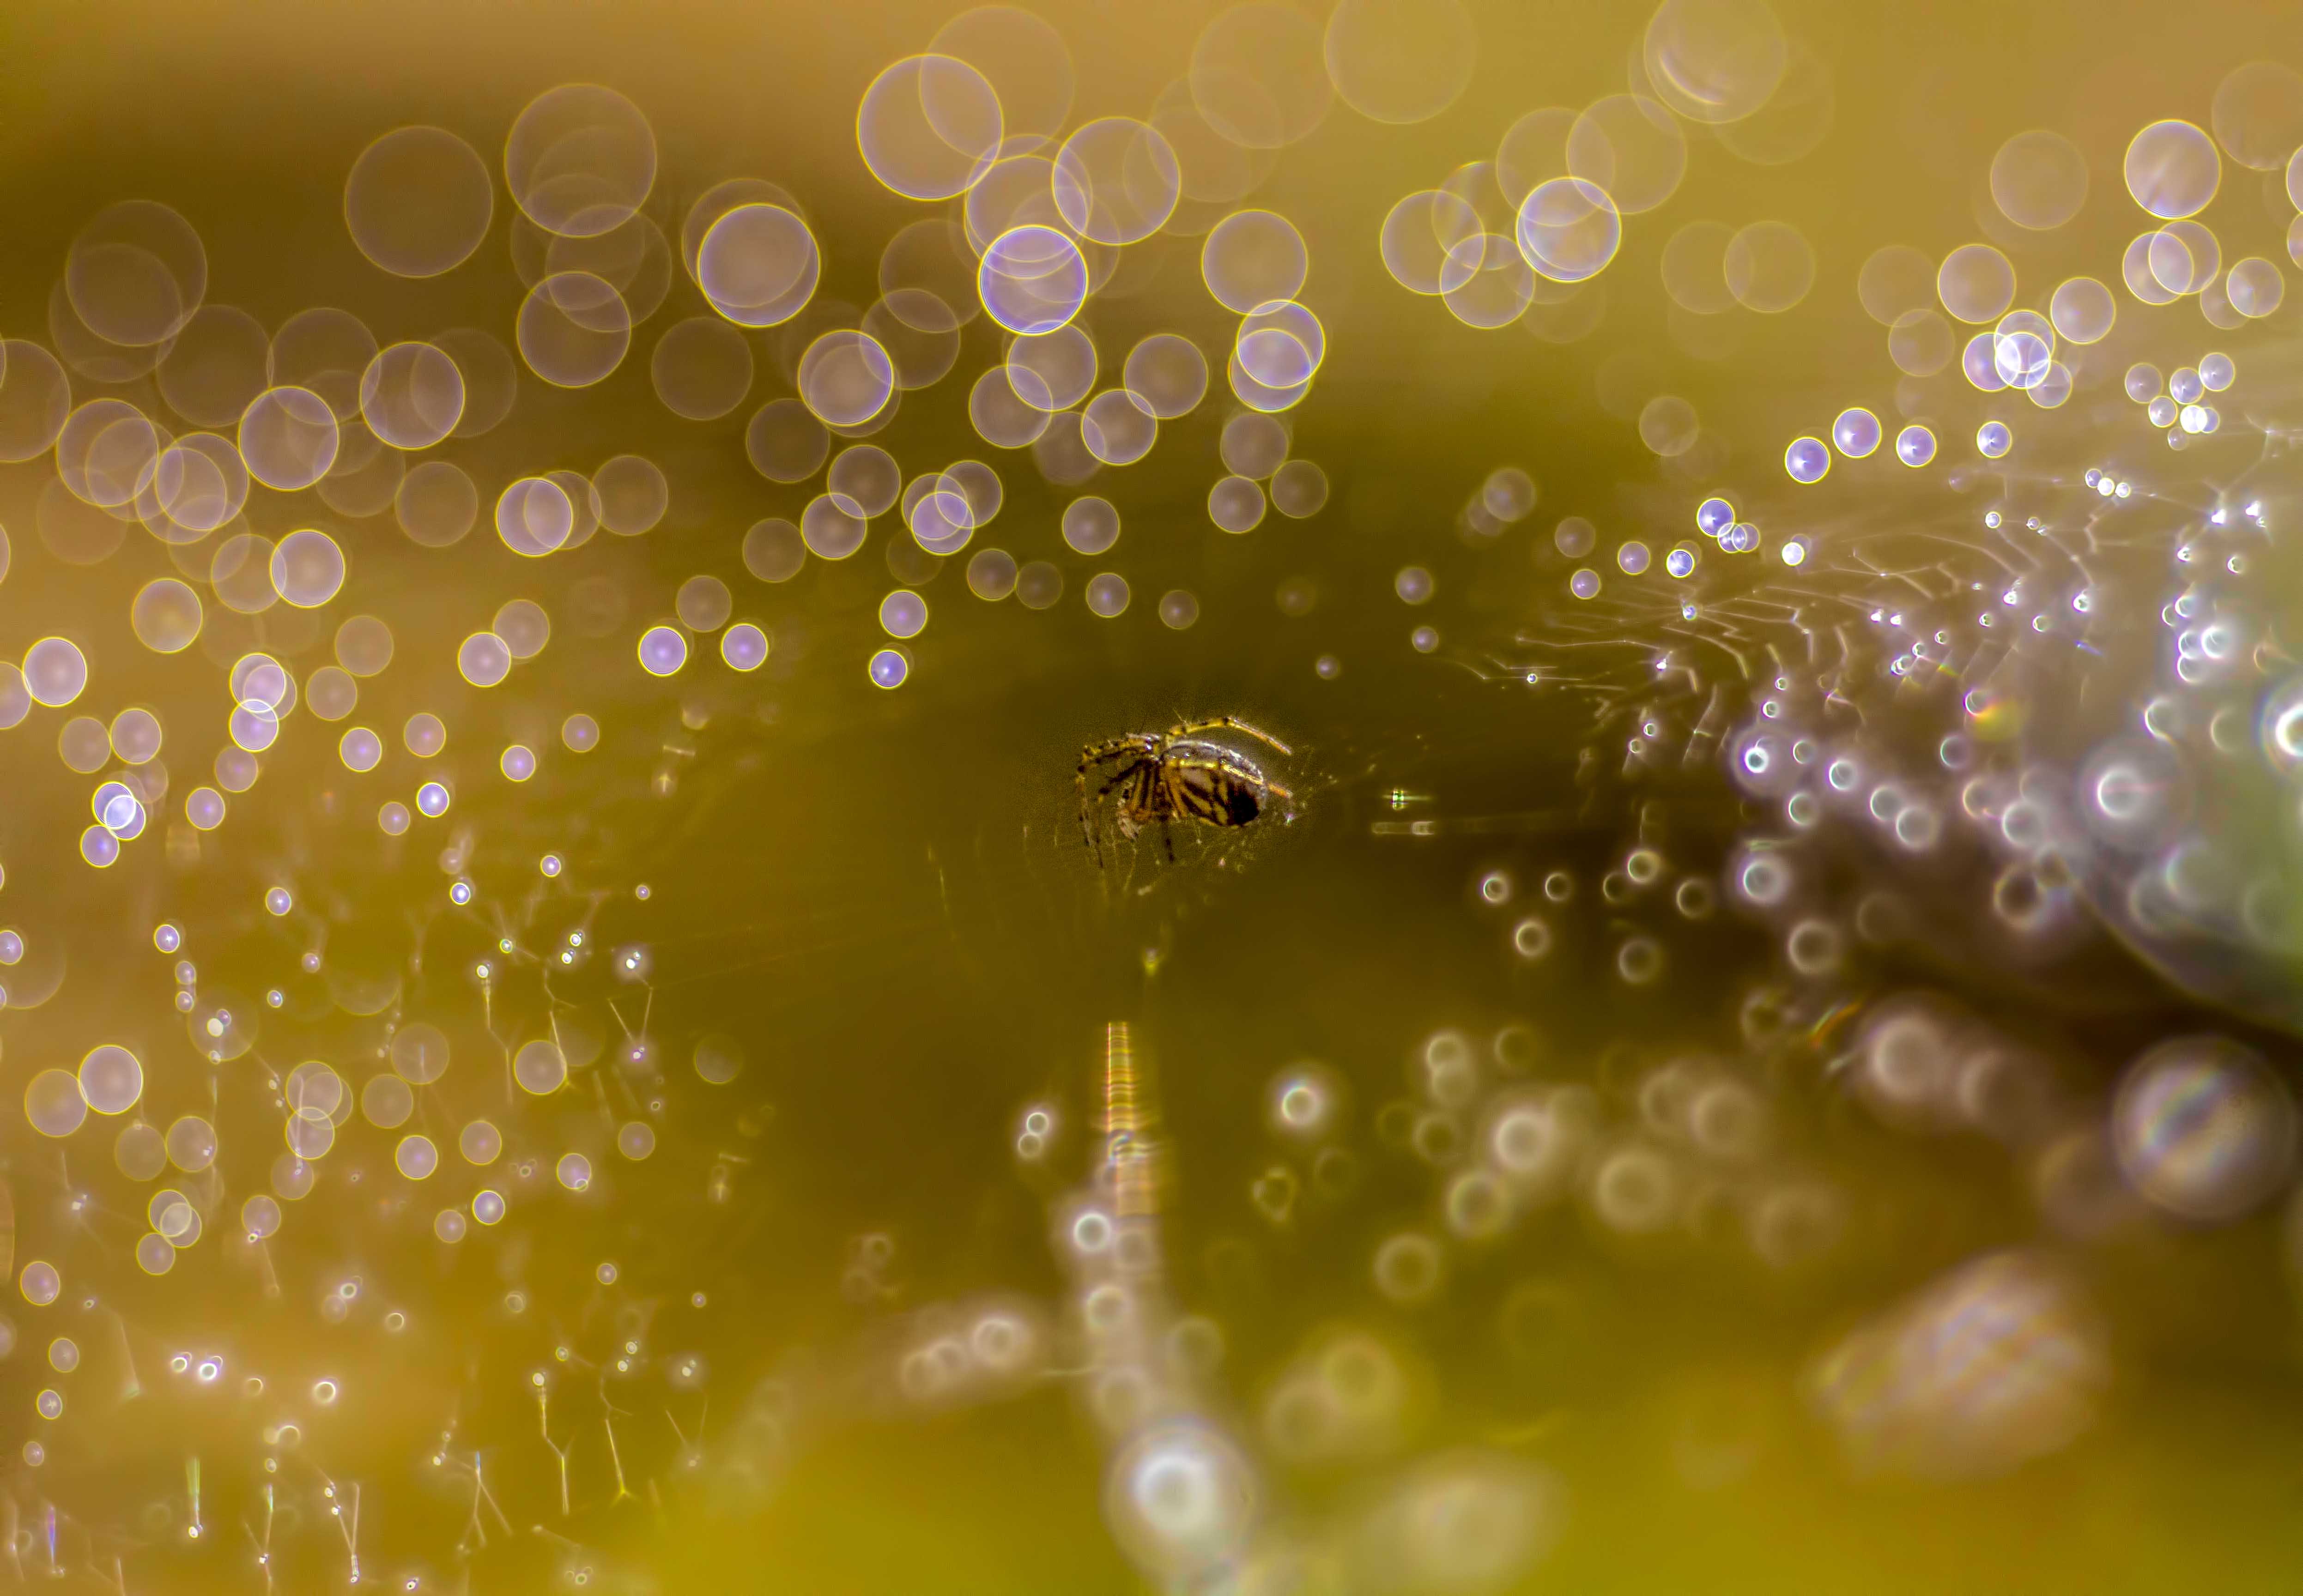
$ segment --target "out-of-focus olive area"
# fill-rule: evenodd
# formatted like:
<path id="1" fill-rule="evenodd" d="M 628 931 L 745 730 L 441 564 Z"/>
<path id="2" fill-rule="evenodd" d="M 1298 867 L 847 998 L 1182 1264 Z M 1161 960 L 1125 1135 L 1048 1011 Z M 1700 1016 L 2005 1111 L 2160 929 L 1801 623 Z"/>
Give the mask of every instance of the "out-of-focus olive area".
<path id="1" fill-rule="evenodd" d="M 2298 1557 L 2303 891 L 2302 474 L 2303 16 L 2260 4 L 1842 7 L 1793 0 L 927 4 L 122 4 L 0 15 L 11 99 L 0 160 L 0 1567 L 58 1592 L 1141 1591 L 1295 1596 L 1533 1591 L 2284 1590 Z"/>

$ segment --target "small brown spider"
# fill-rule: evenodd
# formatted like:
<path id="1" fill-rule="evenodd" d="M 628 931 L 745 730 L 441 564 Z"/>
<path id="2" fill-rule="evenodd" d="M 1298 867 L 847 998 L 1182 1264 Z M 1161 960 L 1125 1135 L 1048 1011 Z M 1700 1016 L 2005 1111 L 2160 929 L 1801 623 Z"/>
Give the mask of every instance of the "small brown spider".
<path id="1" fill-rule="evenodd" d="M 1161 734 L 1137 733 L 1085 747 L 1076 771 L 1084 841 L 1094 851 L 1100 868 L 1104 862 L 1099 831 L 1092 822 L 1095 802 L 1116 793 L 1114 821 L 1121 836 L 1131 840 L 1152 822 L 1160 823 L 1168 860 L 1175 861 L 1170 822 L 1178 817 L 1220 827 L 1243 827 L 1253 822 L 1272 798 L 1292 802 L 1292 794 L 1270 780 L 1244 756 L 1202 735 L 1229 730 L 1257 739 L 1283 755 L 1293 751 L 1272 736 L 1227 716 L 1181 724 Z M 1091 769 L 1115 762 L 1118 769 L 1091 795 L 1086 778 Z"/>

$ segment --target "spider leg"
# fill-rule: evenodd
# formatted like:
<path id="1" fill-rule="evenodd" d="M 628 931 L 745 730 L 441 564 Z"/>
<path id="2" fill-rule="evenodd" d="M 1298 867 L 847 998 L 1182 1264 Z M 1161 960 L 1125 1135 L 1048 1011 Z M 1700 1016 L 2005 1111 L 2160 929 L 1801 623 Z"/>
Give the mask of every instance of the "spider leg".
<path id="1" fill-rule="evenodd" d="M 1225 716 L 1185 723 L 1174 727 L 1167 735 L 1171 739 L 1191 735 L 1202 732 L 1219 730 L 1236 731 L 1257 739 L 1282 754 L 1293 754 L 1292 748 L 1265 732 L 1229 716 Z"/>
<path id="2" fill-rule="evenodd" d="M 1088 764 L 1109 760 L 1128 752 L 1148 752 L 1153 740 L 1149 735 L 1138 733 L 1109 739 L 1086 745 L 1082 752 L 1082 764 Z"/>
<path id="3" fill-rule="evenodd" d="M 1090 745 L 1083 749 L 1077 769 L 1082 776 L 1095 767 L 1118 760 L 1149 756 L 1152 751 L 1151 738 L 1136 735 Z"/>
<path id="4" fill-rule="evenodd" d="M 1124 836 L 1133 841 L 1146 822 L 1156 814 L 1155 785 L 1159 778 L 1158 760 L 1147 758 L 1130 768 L 1127 773 L 1129 784 L 1119 798 L 1118 806 L 1119 828 Z"/>
<path id="5" fill-rule="evenodd" d="M 1099 832 L 1091 824 L 1092 800 L 1086 785 L 1086 775 L 1091 768 L 1132 754 L 1141 759 L 1141 746 L 1124 738 L 1084 749 L 1076 773 L 1083 842 L 1095 853 L 1100 869 L 1104 863 Z M 1130 763 L 1094 794 L 1094 799 L 1100 799 L 1135 772 L 1138 765 Z"/>
<path id="6" fill-rule="evenodd" d="M 1084 769 L 1077 777 L 1079 804 L 1079 820 L 1084 845 L 1089 846 L 1095 856 L 1099 869 L 1105 867 L 1100 839 L 1091 823 L 1091 802 L 1087 792 Z"/>
<path id="7" fill-rule="evenodd" d="M 1197 770 L 1216 772 L 1263 790 L 1288 795 L 1258 771 L 1234 760 L 1184 755 L 1171 755 L 1161 762 L 1172 771 Z"/>
<path id="8" fill-rule="evenodd" d="M 1184 811 L 1178 800 L 1183 791 L 1177 773 L 1163 760 L 1160 766 L 1154 800 L 1161 826 L 1163 847 L 1168 860 L 1171 865 L 1177 862 L 1173 842 L 1172 819 Z"/>

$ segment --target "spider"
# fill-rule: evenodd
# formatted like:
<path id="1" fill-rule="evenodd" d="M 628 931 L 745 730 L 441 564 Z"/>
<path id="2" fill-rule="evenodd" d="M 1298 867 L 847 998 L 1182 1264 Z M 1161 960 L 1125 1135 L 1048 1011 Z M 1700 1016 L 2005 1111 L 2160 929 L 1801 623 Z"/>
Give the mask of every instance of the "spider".
<path id="1" fill-rule="evenodd" d="M 1178 817 L 1220 827 L 1243 827 L 1255 821 L 1271 798 L 1292 802 L 1292 794 L 1270 779 L 1244 757 L 1202 735 L 1219 730 L 1236 731 L 1259 740 L 1283 755 L 1293 751 L 1274 737 L 1227 716 L 1180 724 L 1160 734 L 1136 733 L 1084 748 L 1077 772 L 1082 835 L 1101 865 L 1104 863 L 1100 835 L 1092 819 L 1095 802 L 1117 792 L 1114 819 L 1120 834 L 1132 841 L 1149 823 L 1159 822 L 1168 861 L 1175 861 L 1170 822 Z M 1092 795 L 1087 783 L 1090 770 L 1112 763 L 1118 768 Z"/>

